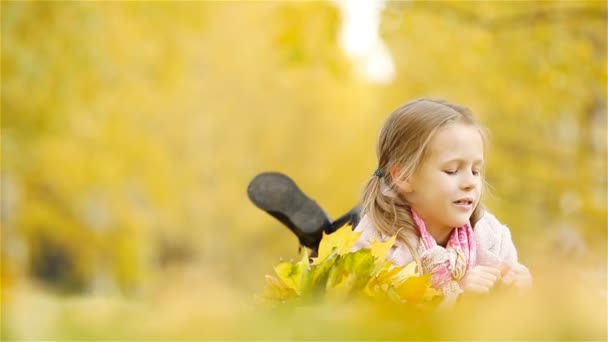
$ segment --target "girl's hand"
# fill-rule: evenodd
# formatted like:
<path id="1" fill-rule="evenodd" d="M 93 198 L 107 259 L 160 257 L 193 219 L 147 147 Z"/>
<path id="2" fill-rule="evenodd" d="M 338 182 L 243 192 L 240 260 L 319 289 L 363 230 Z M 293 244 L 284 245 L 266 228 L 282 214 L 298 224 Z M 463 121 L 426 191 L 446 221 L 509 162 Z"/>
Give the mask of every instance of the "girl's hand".
<path id="1" fill-rule="evenodd" d="M 501 279 L 502 284 L 509 286 L 513 286 L 520 289 L 525 289 L 531 287 L 532 283 L 532 277 L 527 267 L 518 263 L 503 266 L 503 276 Z"/>
<path id="2" fill-rule="evenodd" d="M 466 292 L 484 293 L 488 293 L 492 288 L 496 282 L 499 278 L 501 273 L 500 269 L 492 267 L 478 265 L 469 270 L 459 283 L 462 289 Z"/>

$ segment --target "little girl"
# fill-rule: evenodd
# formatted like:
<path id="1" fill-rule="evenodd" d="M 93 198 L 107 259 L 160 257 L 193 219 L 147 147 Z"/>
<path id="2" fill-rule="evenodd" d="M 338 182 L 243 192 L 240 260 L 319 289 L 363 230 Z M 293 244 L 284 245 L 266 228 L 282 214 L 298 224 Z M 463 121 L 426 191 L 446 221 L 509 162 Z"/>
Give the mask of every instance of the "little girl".
<path id="1" fill-rule="evenodd" d="M 441 100 L 420 99 L 408 103 L 396 109 L 387 120 L 381 132 L 377 146 L 378 168 L 365 187 L 362 202 L 362 219 L 355 231 L 363 232 L 354 249 L 366 247 L 375 239 L 384 240 L 397 233 L 397 242 L 389 254 L 389 258 L 395 265 L 402 266 L 416 260 L 419 269 L 423 274 L 432 273 L 432 286 L 443 292 L 446 297 L 455 298 L 464 291 L 483 293 L 488 291 L 499 282 L 509 286 L 528 287 L 531 283 L 531 276 L 527 268 L 518 262 L 516 249 L 512 241 L 509 229 L 483 208 L 480 199 L 482 193 L 485 147 L 485 131 L 466 107 Z"/>

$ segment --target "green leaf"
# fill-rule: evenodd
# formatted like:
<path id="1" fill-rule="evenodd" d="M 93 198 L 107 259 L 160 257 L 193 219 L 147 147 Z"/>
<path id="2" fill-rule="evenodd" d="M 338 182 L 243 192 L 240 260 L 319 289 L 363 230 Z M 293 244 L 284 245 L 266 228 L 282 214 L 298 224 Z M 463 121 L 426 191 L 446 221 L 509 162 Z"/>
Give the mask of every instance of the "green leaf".
<path id="1" fill-rule="evenodd" d="M 339 256 L 334 266 L 330 271 L 326 286 L 328 290 L 338 286 L 342 282 L 344 278 L 352 278 L 347 281 L 351 282 L 351 289 L 358 290 L 362 289 L 368 281 L 374 268 L 374 259 L 369 249 L 362 249 L 355 252 Z"/>
<path id="2" fill-rule="evenodd" d="M 307 287 L 314 293 L 321 290 L 324 290 L 330 271 L 333 267 L 338 257 L 337 253 L 330 256 L 331 257 L 326 258 L 321 262 L 317 264 L 313 263 L 308 278 L 309 282 Z"/>

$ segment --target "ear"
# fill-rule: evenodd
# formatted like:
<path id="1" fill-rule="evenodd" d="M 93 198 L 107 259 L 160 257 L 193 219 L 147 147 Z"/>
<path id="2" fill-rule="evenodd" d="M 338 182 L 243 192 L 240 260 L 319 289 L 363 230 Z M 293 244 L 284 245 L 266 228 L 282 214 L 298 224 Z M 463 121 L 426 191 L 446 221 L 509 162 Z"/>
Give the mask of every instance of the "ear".
<path id="1" fill-rule="evenodd" d="M 401 168 L 397 166 L 396 166 L 390 169 L 390 171 L 391 177 L 395 183 L 398 188 L 403 192 L 405 193 L 409 193 L 413 191 L 413 190 L 410 178 L 409 178 L 405 180 L 398 180 L 398 178 L 401 172 Z"/>

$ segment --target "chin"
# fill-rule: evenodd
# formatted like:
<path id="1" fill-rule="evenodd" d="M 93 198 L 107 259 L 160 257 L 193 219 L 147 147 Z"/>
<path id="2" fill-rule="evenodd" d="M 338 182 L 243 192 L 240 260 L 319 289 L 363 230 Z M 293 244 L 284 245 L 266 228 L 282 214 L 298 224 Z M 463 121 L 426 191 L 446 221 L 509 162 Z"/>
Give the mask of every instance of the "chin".
<path id="1" fill-rule="evenodd" d="M 452 223 L 452 227 L 461 227 L 470 222 L 470 217 L 466 217 L 468 218 L 458 218 L 453 220 Z"/>

